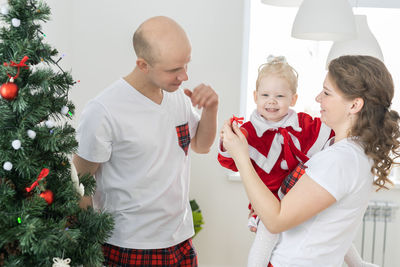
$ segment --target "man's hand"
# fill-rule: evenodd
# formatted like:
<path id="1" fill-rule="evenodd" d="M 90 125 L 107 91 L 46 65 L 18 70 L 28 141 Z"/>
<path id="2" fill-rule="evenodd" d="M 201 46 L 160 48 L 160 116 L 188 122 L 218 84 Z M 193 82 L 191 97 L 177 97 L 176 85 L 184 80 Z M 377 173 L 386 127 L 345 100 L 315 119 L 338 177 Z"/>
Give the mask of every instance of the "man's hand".
<path id="1" fill-rule="evenodd" d="M 87 209 L 89 206 L 93 206 L 92 197 L 90 196 L 83 196 L 79 202 L 79 207 L 83 209 Z"/>
<path id="2" fill-rule="evenodd" d="M 216 92 L 209 86 L 204 84 L 201 84 L 194 88 L 192 92 L 188 89 L 184 89 L 184 93 L 190 98 L 193 106 L 199 108 L 199 109 L 203 108 L 207 109 L 212 108 L 217 108 L 218 106 L 218 96 Z"/>
<path id="3" fill-rule="evenodd" d="M 216 134 L 217 121 L 218 101 L 218 96 L 214 90 L 208 85 L 201 84 L 195 88 L 191 92 L 189 89 L 185 89 L 184 92 L 191 100 L 193 106 L 202 109 L 201 116 L 196 133 L 191 141 L 191 149 L 197 153 L 208 153 L 214 141 Z"/>
<path id="4" fill-rule="evenodd" d="M 96 163 L 88 161 L 82 158 L 77 155 L 74 155 L 73 159 L 73 163 L 79 176 L 86 174 L 91 174 L 89 175 L 93 176 L 100 165 L 99 163 Z M 84 209 L 87 209 L 88 206 L 93 206 L 92 201 L 92 197 L 90 196 L 83 196 L 79 202 L 79 206 Z"/>

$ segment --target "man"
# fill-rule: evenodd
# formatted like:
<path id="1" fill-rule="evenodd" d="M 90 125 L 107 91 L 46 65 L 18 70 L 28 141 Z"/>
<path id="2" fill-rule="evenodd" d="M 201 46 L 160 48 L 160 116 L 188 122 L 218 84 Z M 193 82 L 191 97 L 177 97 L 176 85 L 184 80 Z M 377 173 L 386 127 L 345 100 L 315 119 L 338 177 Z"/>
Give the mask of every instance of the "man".
<path id="1" fill-rule="evenodd" d="M 182 82 L 188 79 L 187 68 L 191 55 L 191 45 L 183 29 L 172 19 L 165 17 L 153 17 L 142 23 L 133 35 L 133 45 L 137 57 L 135 69 L 125 77 L 117 81 L 89 103 L 83 111 L 77 133 L 80 148 L 74 158 L 74 164 L 80 174 L 90 173 L 96 177 L 97 187 L 93 200 L 94 207 L 111 213 L 115 220 L 115 227 L 111 237 L 103 247 L 105 265 L 120 266 L 197 266 L 197 257 L 192 245 L 193 227 L 192 216 L 188 197 L 190 160 L 188 148 L 198 153 L 207 153 L 215 140 L 218 97 L 212 87 L 201 84 L 192 91 L 179 89 Z M 193 107 L 202 109 L 201 119 L 194 111 Z"/>

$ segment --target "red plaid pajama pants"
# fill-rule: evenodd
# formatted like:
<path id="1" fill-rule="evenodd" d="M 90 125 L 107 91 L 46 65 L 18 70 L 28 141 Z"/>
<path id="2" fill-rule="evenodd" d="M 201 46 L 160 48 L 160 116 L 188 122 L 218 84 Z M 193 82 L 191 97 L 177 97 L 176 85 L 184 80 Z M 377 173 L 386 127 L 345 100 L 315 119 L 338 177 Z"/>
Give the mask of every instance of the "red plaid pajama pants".
<path id="1" fill-rule="evenodd" d="M 136 267 L 140 266 L 145 267 L 198 267 L 197 255 L 194 249 L 191 238 L 179 244 L 168 248 L 158 249 L 134 249 L 124 248 L 105 243 L 102 248 L 105 260 L 104 263 L 105 266 L 122 267 Z"/>

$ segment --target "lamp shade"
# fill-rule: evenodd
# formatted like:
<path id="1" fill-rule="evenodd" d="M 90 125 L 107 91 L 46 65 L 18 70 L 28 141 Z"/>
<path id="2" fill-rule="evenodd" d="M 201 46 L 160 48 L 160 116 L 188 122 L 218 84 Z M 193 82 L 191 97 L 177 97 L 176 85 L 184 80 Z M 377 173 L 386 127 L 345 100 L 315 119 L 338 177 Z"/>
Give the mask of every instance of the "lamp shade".
<path id="1" fill-rule="evenodd" d="M 293 38 L 312 40 L 327 40 L 336 41 L 350 39 L 355 37 L 356 29 L 354 15 L 348 0 L 303 0 L 296 15 L 293 25 L 291 34 Z"/>
<path id="2" fill-rule="evenodd" d="M 355 15 L 357 34 L 355 39 L 334 42 L 327 57 L 326 66 L 327 67 L 332 59 L 334 59 L 343 55 L 367 55 L 375 57 L 383 61 L 383 56 L 382 51 L 376 39 L 372 33 L 368 25 L 366 15 Z"/>
<path id="3" fill-rule="evenodd" d="M 288 7 L 299 7 L 303 0 L 261 0 L 262 3 L 269 5 L 277 6 Z"/>

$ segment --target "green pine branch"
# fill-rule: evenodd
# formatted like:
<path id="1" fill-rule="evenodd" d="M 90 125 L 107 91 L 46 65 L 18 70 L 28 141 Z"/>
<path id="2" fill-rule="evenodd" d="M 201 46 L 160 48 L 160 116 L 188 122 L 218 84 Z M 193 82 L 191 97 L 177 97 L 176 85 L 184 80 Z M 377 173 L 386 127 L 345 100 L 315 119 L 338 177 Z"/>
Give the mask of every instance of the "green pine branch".
<path id="1" fill-rule="evenodd" d="M 18 94 L 13 100 L 0 99 L 0 266 L 51 266 L 53 257 L 71 258 L 71 266 L 100 266 L 103 259 L 101 247 L 108 237 L 113 227 L 113 220 L 110 214 L 91 209 L 83 210 L 78 205 L 81 198 L 71 179 L 70 155 L 77 150 L 77 142 L 75 138 L 75 130 L 69 123 L 74 115 L 75 106 L 68 98 L 69 91 L 76 84 L 70 73 L 63 70 L 58 64 L 59 56 L 57 50 L 45 42 L 45 35 L 42 31 L 41 25 L 50 19 L 50 9 L 44 1 L 30 0 L 8 0 L 9 10 L 8 14 L 0 14 L 3 26 L 0 30 L 0 84 L 10 82 L 10 76 L 15 77 L 14 82 L 18 87 Z M 85 187 L 85 195 L 92 195 L 96 186 L 94 177 L 83 176 L 80 181 Z M 47 176 L 38 181 L 38 185 L 29 192 L 25 189 L 34 184 L 44 167 L 50 170 Z M 24 56 L 30 57 L 26 63 L 29 68 L 18 68 L 10 66 L 12 62 L 19 63 Z M 53 194 L 53 201 L 50 205 L 39 195 L 50 190 Z M 21 147 L 16 149 L 11 145 L 14 140 L 20 141 Z M 21 21 L 18 27 L 13 26 L 12 21 L 16 18 Z M 10 170 L 3 167 L 5 163 L 12 163 Z M 28 130 L 34 132 L 34 138 L 28 135 Z M 47 121 L 52 121 L 54 125 L 46 125 Z M 68 114 L 62 112 L 68 106 Z"/>

